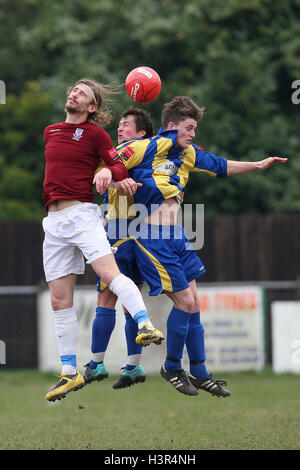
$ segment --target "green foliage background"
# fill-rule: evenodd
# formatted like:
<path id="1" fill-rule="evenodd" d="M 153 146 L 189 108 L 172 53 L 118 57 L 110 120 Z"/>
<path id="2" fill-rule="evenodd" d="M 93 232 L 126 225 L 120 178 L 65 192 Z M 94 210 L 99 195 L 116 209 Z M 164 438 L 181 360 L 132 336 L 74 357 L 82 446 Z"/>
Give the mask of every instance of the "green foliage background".
<path id="1" fill-rule="evenodd" d="M 163 86 L 159 98 L 154 102 L 141 106 L 151 112 L 158 131 L 162 104 L 177 95 L 190 95 L 199 105 L 207 107 L 205 117 L 198 126 L 196 142 L 211 152 L 231 159 L 258 160 L 270 155 L 289 156 L 288 164 L 218 182 L 205 175 L 191 175 L 185 201 L 204 203 L 206 214 L 293 212 L 300 210 L 300 168 L 299 149 L 300 107 L 292 103 L 292 82 L 300 78 L 300 0 L 226 0 L 150 0 L 74 0 L 70 2 L 34 0 L 0 0 L 0 79 L 6 83 L 7 98 L 5 105 L 0 105 L 0 219 L 19 218 L 38 219 L 45 214 L 42 204 L 42 189 L 44 162 L 42 133 L 45 126 L 53 122 L 64 120 L 65 88 L 84 76 L 94 78 L 103 83 L 114 81 L 123 85 L 128 71 L 140 65 L 147 65 L 157 70 L 161 77 Z M 112 107 L 116 119 L 107 129 L 116 144 L 116 129 L 120 112 L 133 103 L 124 92 Z"/>

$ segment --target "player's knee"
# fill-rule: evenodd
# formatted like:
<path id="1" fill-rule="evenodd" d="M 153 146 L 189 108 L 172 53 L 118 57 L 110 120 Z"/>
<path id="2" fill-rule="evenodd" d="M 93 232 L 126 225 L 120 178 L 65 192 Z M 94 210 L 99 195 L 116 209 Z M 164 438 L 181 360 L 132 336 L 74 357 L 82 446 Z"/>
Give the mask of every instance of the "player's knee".
<path id="1" fill-rule="evenodd" d="M 71 307 L 73 302 L 72 301 L 72 300 L 62 294 L 61 295 L 57 294 L 52 294 L 51 298 L 51 302 L 52 308 L 54 311 L 59 310 L 63 310 Z"/>
<path id="2" fill-rule="evenodd" d="M 116 263 L 115 259 L 113 255 L 109 255 L 99 259 L 92 263 L 92 266 L 95 271 L 100 278 L 104 281 L 106 285 L 110 285 L 112 281 L 120 272 Z"/>
<path id="3" fill-rule="evenodd" d="M 197 308 L 197 302 L 196 304 L 194 300 L 192 300 L 188 305 L 188 310 L 186 310 L 192 314 L 198 311 Z"/>
<path id="4" fill-rule="evenodd" d="M 194 297 L 194 312 L 199 312 L 200 310 L 200 299 L 198 295 L 197 295 L 195 299 Z"/>
<path id="5" fill-rule="evenodd" d="M 183 303 L 184 307 L 183 310 L 187 312 L 192 313 L 197 312 L 197 303 L 194 298 L 194 297 L 190 295 L 191 296 L 186 296 Z"/>
<path id="6" fill-rule="evenodd" d="M 99 291 L 97 297 L 97 307 L 103 307 L 113 309 L 115 308 L 115 306 L 117 298 L 114 293 L 107 288 L 106 287 L 103 291 Z"/>

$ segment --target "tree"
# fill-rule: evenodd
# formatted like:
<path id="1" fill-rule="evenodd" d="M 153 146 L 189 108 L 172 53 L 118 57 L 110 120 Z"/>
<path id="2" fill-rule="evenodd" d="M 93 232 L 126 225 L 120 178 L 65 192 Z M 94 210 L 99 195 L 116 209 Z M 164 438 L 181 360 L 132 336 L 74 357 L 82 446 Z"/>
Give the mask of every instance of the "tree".
<path id="1" fill-rule="evenodd" d="M 1 130 L 0 149 L 0 219 L 13 218 L 26 218 L 30 219 L 39 218 L 45 215 L 42 204 L 42 186 L 44 171 L 43 138 L 42 131 L 49 121 L 52 112 L 50 94 L 40 92 L 39 85 L 35 82 L 28 82 L 20 96 L 9 94 L 6 100 L 6 104 L 0 107 L 0 126 Z"/>
<path id="2" fill-rule="evenodd" d="M 196 142 L 213 153 L 233 159 L 256 160 L 272 155 L 289 156 L 288 165 L 270 169 L 265 174 L 257 172 L 223 181 L 214 181 L 202 175 L 191 175 L 185 201 L 205 203 L 207 213 L 214 214 L 218 213 L 300 211 L 300 198 L 298 188 L 300 173 L 298 158 L 300 143 L 297 136 L 300 123 L 299 108 L 291 102 L 291 83 L 300 77 L 299 53 L 300 49 L 299 1 L 274 2 L 270 0 L 181 0 L 123 1 L 121 9 L 119 0 L 76 0 L 72 2 L 24 0 L 21 5 L 15 0 L 0 0 L 1 42 L 0 58 L 2 79 L 6 82 L 7 92 L 17 100 L 25 93 L 25 83 L 39 83 L 38 99 L 44 96 L 53 97 L 44 106 L 38 106 L 26 114 L 22 129 L 16 130 L 9 105 L 0 107 L 0 120 L 6 121 L 5 138 L 0 145 L 0 152 L 3 158 L 2 170 L 6 179 L 10 177 L 3 168 L 12 158 L 18 160 L 13 164 L 25 171 L 36 171 L 28 166 L 37 153 L 28 147 L 28 141 L 35 141 L 30 129 L 41 132 L 45 124 L 63 119 L 62 107 L 65 97 L 65 88 L 83 76 L 92 77 L 104 83 L 115 81 L 122 86 L 129 71 L 139 65 L 147 65 L 157 70 L 162 78 L 162 91 L 157 101 L 141 106 L 151 112 L 158 131 L 162 104 L 177 95 L 189 95 L 200 105 L 206 106 L 206 115 L 198 126 Z M 112 106 L 116 119 L 107 129 L 116 143 L 116 127 L 120 112 L 132 103 L 124 92 Z M 28 188 L 35 187 L 35 198 L 40 188 L 41 168 L 37 178 L 28 179 Z M 14 145 L 22 157 L 20 163 L 13 150 Z M 25 177 L 18 172 L 18 178 L 23 181 Z"/>

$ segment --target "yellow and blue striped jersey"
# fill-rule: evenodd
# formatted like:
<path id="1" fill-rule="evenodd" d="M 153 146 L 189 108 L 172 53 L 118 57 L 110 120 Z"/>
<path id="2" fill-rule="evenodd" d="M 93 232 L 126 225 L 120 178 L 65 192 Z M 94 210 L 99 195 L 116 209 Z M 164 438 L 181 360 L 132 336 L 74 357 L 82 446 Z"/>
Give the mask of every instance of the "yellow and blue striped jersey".
<path id="1" fill-rule="evenodd" d="M 161 129 L 157 136 L 147 139 L 139 139 L 122 144 L 117 150 L 132 178 L 137 182 L 142 183 L 142 187 L 137 190 L 134 196 L 126 196 L 119 191 L 109 189 L 106 201 L 113 209 L 114 214 L 107 213 L 107 218 L 135 218 L 135 212 L 131 204 L 142 204 L 147 207 L 148 215 L 152 212 L 153 206 L 157 207 L 165 200 L 175 196 L 181 204 L 184 196 L 184 191 L 188 181 L 190 172 L 203 172 L 215 177 L 222 178 L 227 176 L 227 160 L 205 151 L 195 144 L 191 144 L 185 149 L 176 146 L 177 130 L 169 130 L 165 131 Z"/>
<path id="2" fill-rule="evenodd" d="M 104 204 L 106 208 L 104 215 L 106 220 L 123 219 L 134 219 L 136 215 L 134 196 L 128 195 L 122 191 L 115 189 L 111 187 L 106 191 L 104 199 Z M 131 144 L 136 141 L 146 141 L 148 146 L 150 139 L 137 139 L 133 141 L 127 141 L 117 146 L 116 149 L 119 155 L 122 159 L 126 167 L 126 163 L 128 160 L 128 156 L 132 154 L 132 150 L 127 150 L 127 146 Z M 105 166 L 103 164 L 96 170 L 98 171 Z M 144 146 L 141 148 L 144 149 Z"/>

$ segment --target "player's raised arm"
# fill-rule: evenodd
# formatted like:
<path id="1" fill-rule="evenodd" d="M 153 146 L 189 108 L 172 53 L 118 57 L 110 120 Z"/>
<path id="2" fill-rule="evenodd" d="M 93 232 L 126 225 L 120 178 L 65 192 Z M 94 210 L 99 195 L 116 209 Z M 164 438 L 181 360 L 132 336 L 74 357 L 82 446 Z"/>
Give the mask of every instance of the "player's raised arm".
<path id="1" fill-rule="evenodd" d="M 254 162 L 248 162 L 228 160 L 227 163 L 227 175 L 235 175 L 247 173 L 256 170 L 264 170 L 270 167 L 275 164 L 283 164 L 287 162 L 287 158 L 277 157 L 269 157 L 263 160 Z"/>

